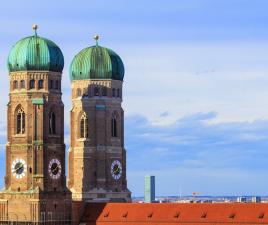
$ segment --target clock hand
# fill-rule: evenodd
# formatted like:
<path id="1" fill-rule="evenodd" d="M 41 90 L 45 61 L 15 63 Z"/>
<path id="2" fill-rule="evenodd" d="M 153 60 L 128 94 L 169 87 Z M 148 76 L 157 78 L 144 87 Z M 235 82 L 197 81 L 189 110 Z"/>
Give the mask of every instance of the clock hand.
<path id="1" fill-rule="evenodd" d="M 56 168 L 55 168 L 51 171 L 54 172 L 57 168 L 58 170 L 58 166 L 57 164 Z"/>
<path id="2" fill-rule="evenodd" d="M 22 168 L 23 168 L 23 164 L 21 164 L 20 167 L 16 168 L 14 171 L 16 172 Z"/>
<path id="3" fill-rule="evenodd" d="M 116 173 L 119 172 L 119 167 L 117 167 L 115 171 Z"/>

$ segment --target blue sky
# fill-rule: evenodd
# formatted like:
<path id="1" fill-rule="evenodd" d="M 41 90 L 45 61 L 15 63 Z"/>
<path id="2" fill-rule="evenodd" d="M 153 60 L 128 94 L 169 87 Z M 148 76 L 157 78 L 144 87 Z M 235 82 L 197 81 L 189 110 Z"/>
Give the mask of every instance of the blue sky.
<path id="1" fill-rule="evenodd" d="M 267 12 L 268 2 L 264 0 L 169 0 L 165 1 L 155 0 L 137 1 L 131 0 L 97 1 L 67 0 L 63 1 L 11 0 L 0 3 L 0 88 L 2 95 L 0 102 L 0 162 L 0 184 L 3 185 L 4 165 L 4 153 L 6 138 L 6 105 L 8 101 L 8 72 L 6 66 L 6 59 L 11 46 L 21 38 L 32 34 L 31 27 L 33 23 L 39 24 L 39 34 L 52 40 L 59 45 L 65 55 L 65 66 L 63 78 L 63 98 L 65 105 L 66 124 L 65 129 L 67 146 L 69 135 L 70 86 L 68 68 L 73 56 L 83 48 L 93 44 L 92 36 L 97 33 L 101 35 L 100 44 L 116 51 L 124 61 L 126 71 L 124 85 L 124 107 L 126 118 L 126 143 L 128 167 L 128 185 L 134 196 L 143 196 L 143 175 L 148 174 L 156 175 L 157 195 L 178 195 L 180 189 L 184 195 L 199 192 L 204 195 L 268 195 L 268 183 L 266 177 L 268 173 L 268 85 L 268 16 Z"/>

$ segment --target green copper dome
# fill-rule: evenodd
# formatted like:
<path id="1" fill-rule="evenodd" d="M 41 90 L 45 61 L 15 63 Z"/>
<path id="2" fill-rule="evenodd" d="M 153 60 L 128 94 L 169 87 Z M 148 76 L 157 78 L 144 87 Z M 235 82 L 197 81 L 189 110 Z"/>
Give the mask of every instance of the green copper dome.
<path id="1" fill-rule="evenodd" d="M 120 57 L 116 53 L 109 49 L 98 45 L 88 47 L 80 51 L 74 58 L 71 64 L 70 69 L 70 77 L 71 81 L 75 80 L 96 79 L 110 79 L 119 80 L 123 81 L 124 75 L 124 66 L 122 61 Z"/>
<path id="2" fill-rule="evenodd" d="M 49 40 L 36 35 L 24 38 L 17 42 L 12 48 L 9 54 L 8 59 L 8 68 L 10 72 L 19 71 L 45 71 L 62 72 L 64 65 L 64 58 L 62 53 L 59 47 L 53 42 Z"/>

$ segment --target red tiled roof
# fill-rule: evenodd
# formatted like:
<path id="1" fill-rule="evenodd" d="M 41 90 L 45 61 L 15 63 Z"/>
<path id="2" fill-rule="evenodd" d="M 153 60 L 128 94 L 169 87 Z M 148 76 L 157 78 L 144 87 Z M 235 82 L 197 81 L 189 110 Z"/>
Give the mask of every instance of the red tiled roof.
<path id="1" fill-rule="evenodd" d="M 268 204 L 260 203 L 184 203 L 155 203 L 151 204 L 143 203 L 89 203 L 86 207 L 81 222 L 87 225 L 107 225 L 111 224 L 116 225 L 124 225 L 128 224 L 135 225 L 157 225 L 178 224 L 197 225 L 214 224 L 218 223 L 223 224 L 252 224 L 250 225 L 268 223 Z"/>

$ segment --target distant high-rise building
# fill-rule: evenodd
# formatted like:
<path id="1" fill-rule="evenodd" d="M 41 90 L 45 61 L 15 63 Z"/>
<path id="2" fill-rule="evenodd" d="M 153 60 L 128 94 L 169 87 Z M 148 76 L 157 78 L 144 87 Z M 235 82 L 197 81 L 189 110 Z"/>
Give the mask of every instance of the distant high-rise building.
<path id="1" fill-rule="evenodd" d="M 260 203 L 261 201 L 261 197 L 259 196 L 253 196 L 252 198 L 252 202 L 255 203 Z"/>
<path id="2" fill-rule="evenodd" d="M 148 203 L 154 202 L 155 200 L 155 176 L 147 175 L 145 177 L 145 194 L 144 201 Z"/>
<path id="3" fill-rule="evenodd" d="M 247 202 L 247 198 L 245 197 L 238 197 L 237 200 L 237 202 L 242 203 L 246 203 Z"/>

